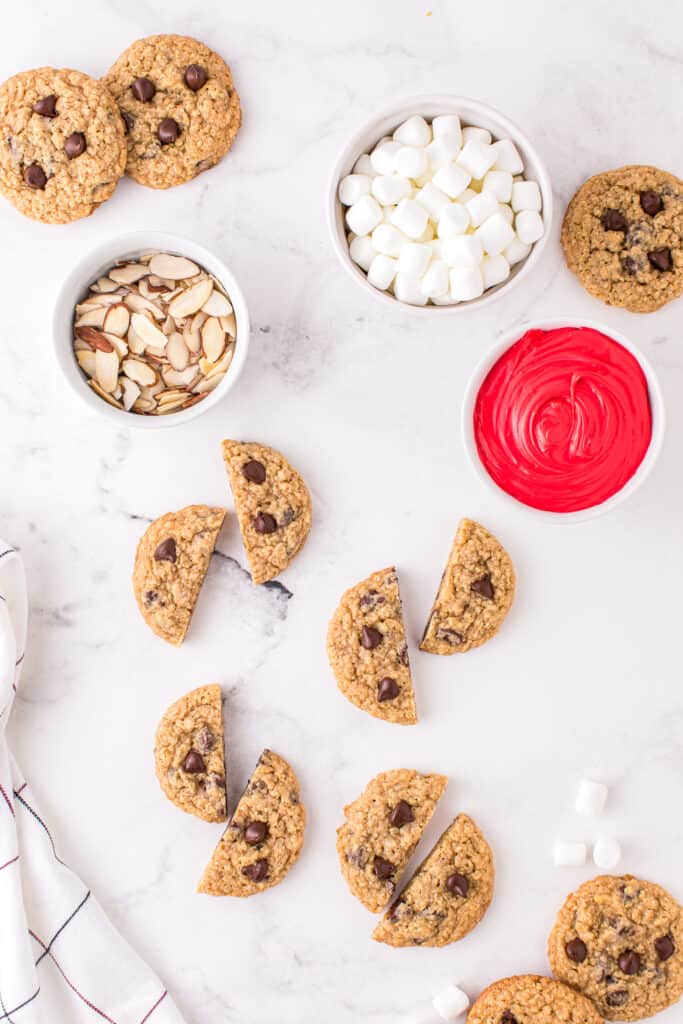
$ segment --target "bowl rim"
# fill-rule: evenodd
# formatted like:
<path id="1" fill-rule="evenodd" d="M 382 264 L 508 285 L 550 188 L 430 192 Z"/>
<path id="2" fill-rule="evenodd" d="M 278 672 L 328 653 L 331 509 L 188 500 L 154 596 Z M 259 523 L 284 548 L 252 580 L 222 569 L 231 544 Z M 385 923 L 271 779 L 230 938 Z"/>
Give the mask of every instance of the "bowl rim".
<path id="1" fill-rule="evenodd" d="M 608 512 L 628 499 L 648 477 L 657 461 L 662 448 L 666 422 L 665 406 L 660 385 L 652 364 L 637 346 L 619 330 L 601 322 L 579 316 L 556 316 L 526 319 L 501 334 L 477 363 L 468 380 L 461 408 L 461 433 L 470 466 L 486 488 L 513 506 L 538 519 L 557 524 L 567 524 L 591 520 Z M 598 504 L 571 512 L 558 512 L 534 508 L 502 489 L 491 477 L 480 459 L 475 440 L 473 416 L 477 395 L 485 377 L 504 352 L 531 329 L 550 330 L 563 327 L 585 327 L 599 331 L 626 349 L 637 361 L 646 379 L 652 424 L 650 442 L 643 458 L 636 470 L 619 491 Z"/>
<path id="2" fill-rule="evenodd" d="M 112 236 L 90 249 L 71 267 L 59 286 L 52 313 L 52 329 L 53 353 L 64 380 L 73 392 L 91 409 L 103 414 L 118 425 L 144 430 L 167 429 L 190 422 L 214 407 L 235 385 L 245 365 L 249 349 L 250 321 L 245 296 L 235 276 L 222 259 L 202 243 L 192 238 L 158 229 L 140 229 Z M 218 278 L 225 289 L 235 312 L 236 330 L 235 353 L 223 381 L 201 402 L 165 416 L 146 416 L 115 408 L 90 389 L 74 357 L 71 325 L 74 307 L 91 281 L 109 265 L 120 259 L 131 258 L 151 249 L 172 252 L 192 259 Z"/>
<path id="3" fill-rule="evenodd" d="M 526 277 L 538 262 L 550 237 L 553 219 L 553 195 L 551 179 L 544 161 L 526 134 L 512 121 L 494 107 L 468 96 L 445 93 L 415 95 L 395 102 L 381 109 L 350 137 L 335 160 L 328 182 L 326 201 L 326 221 L 334 250 L 343 267 L 353 280 L 387 307 L 400 307 L 415 315 L 443 316 L 464 313 L 480 309 L 510 292 L 515 285 Z M 428 304 L 419 306 L 399 301 L 393 294 L 375 288 L 367 279 L 365 272 L 355 265 L 351 259 L 345 231 L 340 228 L 337 216 L 342 207 L 338 197 L 338 185 L 342 177 L 349 172 L 364 151 L 360 140 L 365 137 L 373 126 L 395 117 L 398 122 L 417 113 L 432 118 L 438 114 L 425 112 L 428 107 L 437 107 L 441 113 L 457 112 L 461 116 L 461 109 L 471 111 L 473 116 L 479 113 L 499 125 L 522 152 L 525 162 L 532 162 L 541 193 L 545 233 L 533 246 L 529 254 L 507 280 L 491 288 L 475 299 L 451 305 Z M 470 116 L 467 112 L 462 118 L 466 124 Z M 377 128 L 377 140 L 382 137 Z"/>

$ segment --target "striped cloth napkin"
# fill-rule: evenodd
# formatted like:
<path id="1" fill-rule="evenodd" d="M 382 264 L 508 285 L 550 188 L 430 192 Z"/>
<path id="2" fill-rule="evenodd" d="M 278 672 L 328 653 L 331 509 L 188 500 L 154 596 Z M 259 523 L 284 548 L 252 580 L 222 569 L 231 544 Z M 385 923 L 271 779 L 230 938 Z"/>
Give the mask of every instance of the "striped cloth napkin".
<path id="1" fill-rule="evenodd" d="M 53 835 L 8 748 L 5 733 L 18 682 L 25 649 L 28 606 L 23 564 L 17 551 L 0 541 L 0 1021 L 9 1024 L 93 1024 L 97 1019 L 115 1024 L 183 1024 L 182 1018 L 160 981 L 116 932 L 86 885 L 60 860 Z"/>

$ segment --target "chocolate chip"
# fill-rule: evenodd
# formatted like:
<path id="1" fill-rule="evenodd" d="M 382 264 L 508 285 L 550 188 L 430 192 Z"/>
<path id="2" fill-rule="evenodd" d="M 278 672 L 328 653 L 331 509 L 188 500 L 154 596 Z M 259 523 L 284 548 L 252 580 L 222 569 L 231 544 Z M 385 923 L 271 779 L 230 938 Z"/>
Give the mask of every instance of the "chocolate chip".
<path id="1" fill-rule="evenodd" d="M 242 473 L 246 480 L 252 483 L 261 484 L 265 481 L 266 475 L 266 471 L 264 466 L 259 460 L 248 460 L 242 467 Z"/>
<path id="2" fill-rule="evenodd" d="M 635 952 L 631 950 L 627 950 L 619 956 L 618 962 L 620 970 L 627 975 L 635 975 L 639 973 L 641 966 L 641 961 L 639 955 Z"/>
<path id="3" fill-rule="evenodd" d="M 154 552 L 153 556 L 155 561 L 168 561 L 174 563 L 176 562 L 177 554 L 176 543 L 173 538 L 167 538 L 158 545 Z"/>
<path id="4" fill-rule="evenodd" d="M 43 169 L 37 164 L 31 164 L 24 169 L 23 175 L 25 183 L 31 188 L 39 190 L 44 189 L 47 181 L 47 177 Z"/>
<path id="5" fill-rule="evenodd" d="M 215 747 L 216 741 L 216 736 L 209 726 L 205 726 L 196 734 L 194 741 L 195 748 L 201 753 L 204 754 L 208 753 Z"/>
<path id="6" fill-rule="evenodd" d="M 195 92 L 202 88 L 208 78 L 208 74 L 206 70 L 203 66 L 196 64 L 192 64 L 187 67 L 184 77 L 184 80 L 189 89 Z"/>
<path id="7" fill-rule="evenodd" d="M 621 989 L 608 993 L 606 997 L 606 1002 L 609 1007 L 621 1007 L 628 1001 L 629 995 L 626 990 Z"/>
<path id="8" fill-rule="evenodd" d="M 158 137 L 162 145 L 167 145 L 176 142 L 181 132 L 180 127 L 176 121 L 172 118 L 164 118 L 161 122 L 158 129 Z"/>
<path id="9" fill-rule="evenodd" d="M 490 577 L 488 574 L 472 582 L 470 588 L 472 592 L 476 593 L 486 599 L 492 600 L 494 596 L 494 592 Z"/>
<path id="10" fill-rule="evenodd" d="M 276 531 L 277 527 L 277 523 L 274 517 L 268 513 L 258 513 L 253 520 L 254 527 L 257 533 L 262 534 L 270 534 Z"/>
<path id="11" fill-rule="evenodd" d="M 626 232 L 628 228 L 627 220 L 624 215 L 617 210 L 611 208 L 605 210 L 602 216 L 602 221 L 603 227 L 607 230 L 613 231 Z"/>
<path id="12" fill-rule="evenodd" d="M 244 833 L 244 840 L 250 845 L 257 845 L 263 842 L 266 838 L 268 834 L 268 827 L 266 823 L 261 821 L 251 821 L 246 827 Z"/>
<path id="13" fill-rule="evenodd" d="M 33 112 L 45 117 L 54 118 L 58 116 L 58 113 L 56 109 L 56 95 L 49 95 L 36 101 L 33 107 Z"/>
<path id="14" fill-rule="evenodd" d="M 268 871 L 268 862 L 266 858 L 262 858 L 246 866 L 242 870 L 242 874 L 254 883 L 258 883 L 266 878 Z"/>
<path id="15" fill-rule="evenodd" d="M 654 947 L 661 962 L 662 961 L 666 961 L 672 956 L 675 951 L 674 941 L 670 935 L 666 935 L 654 941 Z"/>
<path id="16" fill-rule="evenodd" d="M 459 645 L 463 643 L 463 638 L 461 634 L 452 629 L 444 627 L 439 627 L 436 632 L 436 639 L 442 640 L 454 646 Z"/>
<path id="17" fill-rule="evenodd" d="M 452 873 L 446 880 L 446 888 L 451 894 L 461 896 L 463 899 L 467 897 L 469 890 L 469 883 L 467 878 L 461 874 L 457 873 Z"/>
<path id="18" fill-rule="evenodd" d="M 641 207 L 646 214 L 653 217 L 663 209 L 663 201 L 661 196 L 656 192 L 652 190 L 645 190 L 640 192 L 640 203 Z"/>
<path id="19" fill-rule="evenodd" d="M 379 880 L 382 881 L 389 879 L 396 869 L 393 864 L 381 857 L 375 855 L 373 862 L 373 867 L 374 873 Z"/>
<path id="20" fill-rule="evenodd" d="M 415 818 L 413 810 L 410 804 L 404 800 L 400 800 L 393 809 L 389 817 L 390 823 L 393 827 L 400 828 L 405 824 L 413 822 Z"/>
<path id="21" fill-rule="evenodd" d="M 407 644 L 403 643 L 396 649 L 396 656 L 399 663 L 400 664 L 407 667 L 409 665 L 409 661 Z"/>
<path id="22" fill-rule="evenodd" d="M 622 266 L 625 272 L 633 277 L 637 273 L 638 267 L 636 260 L 630 256 L 625 256 L 622 260 Z"/>
<path id="23" fill-rule="evenodd" d="M 69 159 L 73 159 L 85 152 L 87 147 L 85 135 L 80 132 L 75 132 L 68 136 L 64 143 L 64 152 Z"/>
<path id="24" fill-rule="evenodd" d="M 131 89 L 135 98 L 144 103 L 151 101 L 156 93 L 156 88 L 153 82 L 149 79 L 145 77 L 137 77 L 132 84 Z"/>
<path id="25" fill-rule="evenodd" d="M 377 689 L 377 701 L 381 703 L 388 700 L 393 700 L 399 695 L 400 689 L 397 683 L 393 678 L 386 677 L 379 681 Z"/>
<path id="26" fill-rule="evenodd" d="M 661 271 L 667 271 L 672 269 L 673 263 L 672 254 L 670 248 L 666 247 L 660 247 L 647 253 L 650 265 L 655 269 Z"/>
<path id="27" fill-rule="evenodd" d="M 203 772 L 207 769 L 203 758 L 197 751 L 191 750 L 187 755 L 182 766 L 185 772 L 193 774 Z"/>
<path id="28" fill-rule="evenodd" d="M 123 119 L 126 134 L 128 134 L 132 129 L 135 123 L 135 118 L 129 112 L 122 110 L 121 113 L 122 121 Z"/>
<path id="29" fill-rule="evenodd" d="M 587 948 L 584 942 L 580 938 L 575 938 L 566 943 L 565 950 L 568 959 L 575 963 L 579 964 L 584 962 L 587 956 Z"/>
<path id="30" fill-rule="evenodd" d="M 148 606 L 152 605 L 156 601 L 158 597 L 158 593 L 152 590 L 145 592 L 144 597 L 144 603 Z"/>
<path id="31" fill-rule="evenodd" d="M 359 604 L 362 609 L 366 609 L 373 608 L 385 602 L 385 597 L 377 592 L 376 590 L 370 590 L 361 596 Z"/>
<path id="32" fill-rule="evenodd" d="M 517 1018 L 514 1015 L 511 1010 L 505 1010 L 501 1016 L 500 1020 L 500 1024 L 518 1024 Z"/>
<path id="33" fill-rule="evenodd" d="M 374 627 L 363 626 L 361 633 L 361 645 L 368 650 L 372 650 L 376 648 L 382 643 L 383 637 L 382 633 Z"/>

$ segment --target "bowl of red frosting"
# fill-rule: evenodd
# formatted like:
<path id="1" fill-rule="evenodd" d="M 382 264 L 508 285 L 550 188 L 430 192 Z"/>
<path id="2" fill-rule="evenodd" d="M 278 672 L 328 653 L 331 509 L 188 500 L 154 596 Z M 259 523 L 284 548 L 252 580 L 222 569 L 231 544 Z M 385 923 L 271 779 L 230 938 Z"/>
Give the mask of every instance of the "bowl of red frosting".
<path id="1" fill-rule="evenodd" d="M 473 466 L 485 482 L 544 517 L 562 521 L 589 519 L 621 503 L 640 486 L 654 465 L 660 451 L 664 428 L 664 409 L 660 389 L 652 367 L 630 341 L 614 329 L 586 321 L 560 319 L 519 326 L 500 339 L 476 369 L 465 395 L 462 426 L 465 444 Z"/>

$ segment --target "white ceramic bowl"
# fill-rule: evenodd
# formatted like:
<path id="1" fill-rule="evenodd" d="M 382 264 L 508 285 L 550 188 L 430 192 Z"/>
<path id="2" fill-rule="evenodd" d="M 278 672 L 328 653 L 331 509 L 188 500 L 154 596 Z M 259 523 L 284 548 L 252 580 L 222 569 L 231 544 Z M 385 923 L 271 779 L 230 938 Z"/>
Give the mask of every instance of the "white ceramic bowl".
<path id="1" fill-rule="evenodd" d="M 122 426 L 144 429 L 162 429 L 186 423 L 214 407 L 235 385 L 246 360 L 249 343 L 249 318 L 245 298 L 234 276 L 220 258 L 195 241 L 161 231 L 137 231 L 108 240 L 86 255 L 71 269 L 59 292 L 53 315 L 53 336 L 55 356 L 64 376 L 71 388 L 90 408 Z M 148 251 L 165 251 L 190 258 L 212 274 L 220 281 L 233 306 L 236 323 L 236 338 L 233 358 L 223 380 L 200 402 L 186 409 L 160 416 L 149 416 L 117 409 L 109 404 L 90 388 L 76 360 L 73 349 L 73 329 L 74 307 L 86 294 L 88 286 L 119 260 L 133 259 Z"/>
<path id="2" fill-rule="evenodd" d="M 351 137 L 336 162 L 329 182 L 327 198 L 327 218 L 333 246 L 341 264 L 357 283 L 386 306 L 400 307 L 421 315 L 446 316 L 479 309 L 505 294 L 529 274 L 541 257 L 550 234 L 553 209 L 552 187 L 546 168 L 534 146 L 518 127 L 493 108 L 470 98 L 448 95 L 425 95 L 400 101 L 384 111 Z M 504 282 L 488 290 L 479 298 L 451 305 L 434 305 L 416 306 L 397 300 L 391 293 L 379 290 L 370 284 L 365 273 L 350 257 L 343 206 L 338 198 L 339 180 L 350 172 L 360 155 L 371 150 L 382 136 L 389 135 L 408 117 L 419 113 L 427 119 L 447 113 L 457 113 L 464 124 L 488 129 L 495 139 L 507 138 L 514 142 L 524 162 L 526 178 L 537 181 L 541 190 L 545 231 L 542 237 L 534 244 L 528 257 L 513 267 L 510 277 Z"/>
<path id="3" fill-rule="evenodd" d="M 618 506 L 638 489 L 650 473 L 661 451 L 665 427 L 665 412 L 662 394 L 657 378 L 650 363 L 633 343 L 618 331 L 601 323 L 574 317 L 564 317 L 522 323 L 500 337 L 476 367 L 468 384 L 462 406 L 461 427 L 465 447 L 471 464 L 476 474 L 485 485 L 517 508 L 522 508 L 539 519 L 557 523 L 573 523 L 592 519 Z M 619 491 L 604 501 L 589 508 L 567 513 L 540 510 L 528 505 L 509 494 L 496 484 L 479 458 L 474 431 L 474 409 L 479 390 L 490 370 L 505 351 L 531 329 L 550 330 L 564 327 L 587 327 L 600 332 L 622 345 L 638 362 L 646 379 L 652 419 L 652 429 L 650 443 L 642 461 L 634 474 Z"/>

